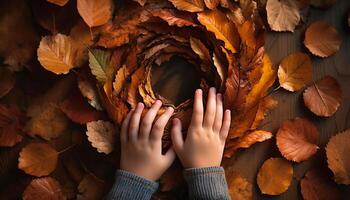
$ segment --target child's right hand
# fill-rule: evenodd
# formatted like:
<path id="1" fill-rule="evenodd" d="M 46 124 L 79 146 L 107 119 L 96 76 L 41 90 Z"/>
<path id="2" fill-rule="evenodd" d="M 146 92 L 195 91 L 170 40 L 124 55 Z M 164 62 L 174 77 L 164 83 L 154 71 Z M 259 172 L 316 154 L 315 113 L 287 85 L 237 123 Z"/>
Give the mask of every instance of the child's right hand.
<path id="1" fill-rule="evenodd" d="M 223 154 L 226 139 L 230 127 L 231 117 L 229 109 L 223 112 L 223 103 L 221 94 L 216 94 L 215 88 L 210 88 L 205 112 L 204 112 L 202 96 L 202 90 L 198 89 L 195 93 L 195 97 L 191 122 L 188 131 L 185 142 L 182 136 L 181 127 L 181 121 L 178 119 L 174 119 L 171 133 L 174 149 L 183 165 L 186 168 L 199 168 L 216 166 L 220 166 Z"/>

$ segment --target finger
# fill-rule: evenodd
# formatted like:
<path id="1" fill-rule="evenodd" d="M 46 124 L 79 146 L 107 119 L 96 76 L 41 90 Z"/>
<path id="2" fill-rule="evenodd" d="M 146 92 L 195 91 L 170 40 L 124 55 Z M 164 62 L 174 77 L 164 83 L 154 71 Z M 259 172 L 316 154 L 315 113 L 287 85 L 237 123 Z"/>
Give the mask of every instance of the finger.
<path id="1" fill-rule="evenodd" d="M 166 153 L 163 157 L 164 159 L 165 167 L 168 168 L 169 168 L 174 161 L 176 157 L 175 151 L 174 150 L 172 146 Z"/>
<path id="2" fill-rule="evenodd" d="M 230 127 L 231 121 L 231 114 L 230 110 L 226 110 L 224 114 L 224 117 L 222 126 L 220 132 L 220 136 L 223 141 L 225 141 L 227 137 Z"/>
<path id="3" fill-rule="evenodd" d="M 174 149 L 178 154 L 183 148 L 184 142 L 184 140 L 182 134 L 182 128 L 181 121 L 179 119 L 175 118 L 173 121 L 173 125 L 171 131 L 171 136 Z"/>
<path id="4" fill-rule="evenodd" d="M 140 128 L 139 138 L 142 139 L 148 139 L 149 135 L 151 131 L 152 125 L 154 120 L 157 115 L 158 112 L 161 107 L 162 103 L 161 101 L 157 100 L 148 111 L 144 117 L 143 118 L 141 123 Z"/>
<path id="5" fill-rule="evenodd" d="M 209 90 L 208 98 L 205 113 L 204 118 L 203 127 L 212 128 L 214 123 L 215 118 L 216 106 L 216 91 L 214 87 L 211 87 Z"/>
<path id="6" fill-rule="evenodd" d="M 121 129 L 120 135 L 121 143 L 123 144 L 127 143 L 127 136 L 128 128 L 131 116 L 134 111 L 135 110 L 131 110 L 127 115 L 124 120 L 122 124 Z"/>
<path id="7" fill-rule="evenodd" d="M 213 128 L 214 132 L 219 133 L 220 133 L 220 130 L 222 125 L 223 111 L 223 107 L 222 98 L 221 94 L 217 94 L 216 97 L 216 110 L 214 124 Z"/>
<path id="8" fill-rule="evenodd" d="M 131 117 L 131 120 L 129 126 L 129 131 L 128 129 L 129 135 L 127 136 L 129 136 L 128 140 L 132 142 L 136 142 L 137 140 L 139 128 L 140 120 L 142 112 L 144 108 L 144 107 L 143 103 L 138 103 Z"/>
<path id="9" fill-rule="evenodd" d="M 158 141 L 160 142 L 164 132 L 165 127 L 167 123 L 172 115 L 174 111 L 175 110 L 171 107 L 168 107 L 166 111 L 160 116 L 154 124 L 152 128 L 152 130 L 150 136 L 150 140 L 154 141 Z"/>
<path id="10" fill-rule="evenodd" d="M 193 109 L 192 117 L 190 126 L 192 127 L 195 126 L 202 126 L 203 118 L 203 104 L 202 91 L 201 89 L 197 89 L 195 93 Z"/>

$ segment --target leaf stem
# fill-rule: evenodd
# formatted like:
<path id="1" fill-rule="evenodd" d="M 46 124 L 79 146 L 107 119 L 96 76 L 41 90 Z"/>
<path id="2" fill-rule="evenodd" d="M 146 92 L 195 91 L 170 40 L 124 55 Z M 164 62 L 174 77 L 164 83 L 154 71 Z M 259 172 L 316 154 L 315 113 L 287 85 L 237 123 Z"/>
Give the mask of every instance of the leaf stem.
<path id="1" fill-rule="evenodd" d="M 57 153 L 60 154 L 65 152 L 76 146 L 76 144 L 72 144 L 74 145 L 69 146 L 62 150 Z"/>

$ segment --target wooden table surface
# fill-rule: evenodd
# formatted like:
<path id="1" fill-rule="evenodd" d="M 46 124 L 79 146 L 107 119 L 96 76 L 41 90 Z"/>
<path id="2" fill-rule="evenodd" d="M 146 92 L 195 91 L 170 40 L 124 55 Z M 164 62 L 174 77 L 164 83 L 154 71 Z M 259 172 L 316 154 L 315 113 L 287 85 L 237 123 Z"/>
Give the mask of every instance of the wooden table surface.
<path id="1" fill-rule="evenodd" d="M 338 0 L 337 4 L 326 10 L 315 9 L 311 9 L 308 18 L 307 23 L 298 28 L 294 33 L 276 33 L 268 32 L 266 35 L 266 49 L 276 68 L 283 58 L 293 52 L 308 52 L 303 45 L 304 33 L 309 23 L 319 20 L 326 21 L 335 27 L 341 35 L 343 41 L 339 52 L 329 58 L 321 59 L 311 56 L 313 65 L 313 79 L 317 80 L 321 78 L 325 75 L 331 75 L 336 78 L 341 85 L 343 94 L 343 100 L 341 105 L 335 115 L 329 118 L 321 118 L 314 115 L 304 106 L 302 98 L 302 91 L 294 93 L 289 92 L 282 89 L 278 90 L 273 96 L 279 103 L 278 107 L 270 112 L 263 124 L 265 124 L 262 129 L 269 130 L 275 133 L 280 125 L 285 120 L 297 117 L 304 117 L 312 121 L 317 125 L 320 135 L 318 143 L 321 149 L 312 159 L 303 162 L 299 164 L 293 164 L 294 170 L 294 176 L 292 184 L 286 192 L 278 196 L 269 196 L 261 194 L 256 183 L 256 179 L 257 171 L 265 160 L 271 157 L 281 157 L 275 146 L 275 139 L 270 140 L 256 145 L 246 150 L 239 152 L 235 158 L 230 161 L 231 166 L 254 184 L 254 199 L 268 199 L 291 200 L 302 199 L 300 192 L 300 187 L 298 179 L 302 178 L 307 170 L 313 167 L 319 167 L 325 164 L 325 154 L 324 147 L 331 136 L 350 127 L 350 58 L 350 33 L 346 27 L 346 19 L 347 13 L 350 9 L 350 0 Z M 350 187 L 340 186 L 343 194 L 343 199 L 350 199 Z"/>

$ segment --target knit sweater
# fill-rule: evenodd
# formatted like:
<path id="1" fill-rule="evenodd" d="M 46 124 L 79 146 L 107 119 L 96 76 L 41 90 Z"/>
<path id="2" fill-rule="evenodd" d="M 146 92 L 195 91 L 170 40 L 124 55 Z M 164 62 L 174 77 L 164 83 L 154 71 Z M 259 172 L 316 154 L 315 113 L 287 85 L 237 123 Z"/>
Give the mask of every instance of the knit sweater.
<path id="1" fill-rule="evenodd" d="M 189 193 L 189 198 L 195 200 L 229 200 L 230 198 L 228 193 L 228 189 L 225 177 L 224 170 L 222 167 L 209 167 L 205 168 L 192 168 L 184 170 L 184 176 L 186 181 L 188 185 Z M 109 200 L 150 200 L 153 194 L 158 188 L 159 184 L 156 182 L 148 180 L 144 178 L 123 170 L 117 170 L 116 175 L 116 179 L 114 184 L 106 199 Z"/>

